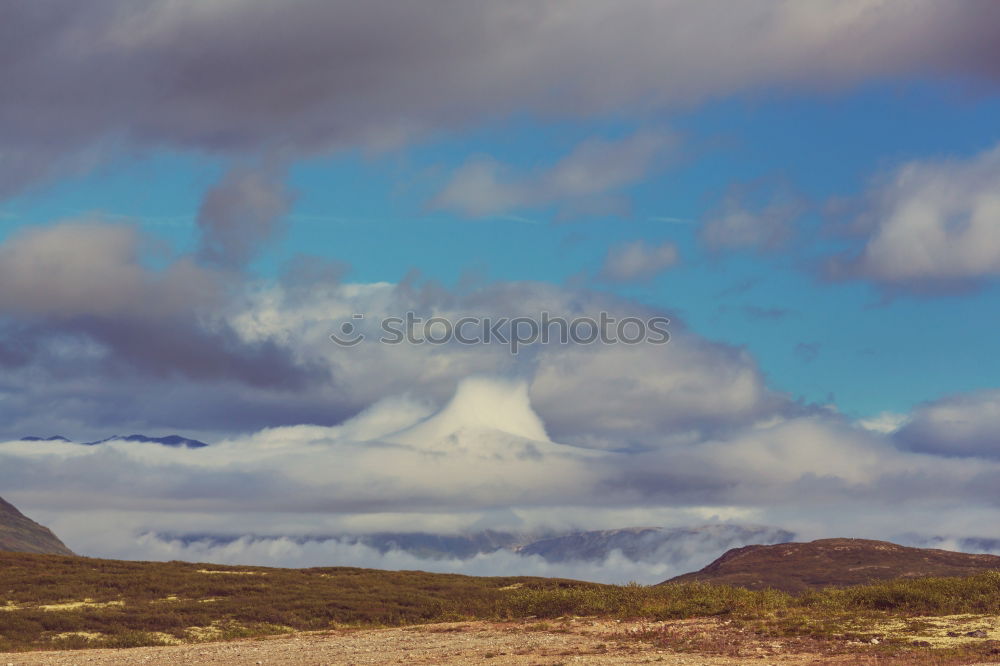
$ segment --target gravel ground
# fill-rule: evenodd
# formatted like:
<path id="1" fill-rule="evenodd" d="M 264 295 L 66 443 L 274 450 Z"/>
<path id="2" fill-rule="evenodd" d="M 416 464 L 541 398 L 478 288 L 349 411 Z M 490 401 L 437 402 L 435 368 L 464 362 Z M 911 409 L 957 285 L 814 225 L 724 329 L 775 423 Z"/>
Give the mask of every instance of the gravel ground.
<path id="1" fill-rule="evenodd" d="M 579 619 L 564 625 L 554 624 L 544 628 L 524 623 L 510 624 L 478 622 L 440 624 L 406 628 L 302 633 L 274 638 L 156 647 L 0 654 L 0 666 L 147 664 L 228 664 L 308 666 L 326 664 L 485 664 L 492 666 L 507 664 L 658 664 L 698 666 L 730 666 L 738 664 L 809 664 L 824 663 L 857 664 L 870 662 L 849 657 L 825 658 L 815 654 L 781 654 L 780 649 L 764 645 L 748 646 L 746 655 L 739 658 L 676 653 L 627 636 L 643 626 L 612 621 Z"/>

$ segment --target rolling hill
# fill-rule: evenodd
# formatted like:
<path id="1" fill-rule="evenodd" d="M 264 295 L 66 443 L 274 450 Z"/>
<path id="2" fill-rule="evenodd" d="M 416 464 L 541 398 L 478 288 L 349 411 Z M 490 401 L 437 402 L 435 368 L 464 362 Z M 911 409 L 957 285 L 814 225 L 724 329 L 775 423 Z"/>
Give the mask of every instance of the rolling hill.
<path id="1" fill-rule="evenodd" d="M 200 647 L 207 641 L 276 636 L 296 631 L 320 632 L 336 644 L 360 628 L 428 624 L 437 645 L 444 635 L 463 635 L 473 622 L 502 623 L 504 632 L 525 631 L 538 646 L 545 632 L 562 633 L 578 617 L 590 633 L 599 619 L 613 630 L 607 642 L 638 647 L 623 631 L 631 620 L 639 642 L 653 641 L 661 661 L 664 648 L 758 659 L 775 651 L 758 651 L 755 636 L 773 648 L 777 635 L 781 637 L 783 663 L 807 663 L 802 660 L 784 660 L 798 649 L 846 657 L 863 652 L 869 659 L 836 663 L 883 663 L 879 656 L 896 656 L 892 663 L 994 663 L 1000 644 L 1000 631 L 995 611 L 1000 603 L 1000 572 L 955 578 L 903 579 L 841 590 L 832 588 L 804 596 L 703 584 L 616 586 L 561 579 L 518 576 L 488 577 L 337 567 L 298 569 L 178 562 L 133 562 L 53 555 L 0 552 L 0 655 L 0 663 L 55 663 L 44 656 L 26 660 L 27 650 L 198 645 L 197 655 L 171 660 L 161 654 L 155 663 L 205 663 Z M 263 655 L 255 648 L 238 655 L 234 651 L 218 663 L 252 663 Z M 144 653 L 109 653 L 108 663 L 140 662 Z M 282 655 L 281 663 L 306 663 L 297 643 L 293 653 Z M 528 663 L 513 654 L 501 663 Z M 92 661 L 89 654 L 59 663 Z M 492 654 L 480 652 L 474 663 L 484 663 Z M 957 635 L 961 643 L 935 643 Z M 380 659 L 368 649 L 363 660 Z M 594 652 L 604 664 L 605 649 Z M 425 653 L 413 651 L 405 661 Z M 545 663 L 559 653 L 547 652 Z M 693 621 L 670 626 L 674 620 Z M 940 646 L 941 656 L 929 651 Z"/>
<path id="2" fill-rule="evenodd" d="M 970 554 L 942 550 L 906 547 L 888 542 L 862 539 L 836 538 L 802 543 L 786 543 L 774 545 L 755 545 L 732 549 L 699 571 L 686 574 L 667 580 L 664 584 L 701 581 L 755 589 L 772 588 L 794 593 L 822 587 L 860 585 L 888 579 L 967 576 L 991 570 L 1000 570 L 1000 555 Z"/>
<path id="3" fill-rule="evenodd" d="M 33 521 L 25 516 L 11 504 L 0 498 L 0 551 L 46 554 L 73 555 L 73 553 L 47 528 Z"/>

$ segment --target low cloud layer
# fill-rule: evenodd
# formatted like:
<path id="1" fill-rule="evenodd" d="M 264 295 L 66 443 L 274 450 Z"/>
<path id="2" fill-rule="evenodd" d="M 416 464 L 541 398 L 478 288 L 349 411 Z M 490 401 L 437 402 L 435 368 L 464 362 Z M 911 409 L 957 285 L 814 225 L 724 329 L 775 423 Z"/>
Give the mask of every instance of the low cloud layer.
<path id="1" fill-rule="evenodd" d="M 756 543 L 772 543 L 786 541 L 794 535 L 782 530 L 762 528 L 747 528 L 721 523 L 688 529 L 664 530 L 651 529 L 629 530 L 609 537 L 612 546 L 619 541 L 629 545 L 624 548 L 600 548 L 598 552 L 575 551 L 580 557 L 557 557 L 535 551 L 554 541 L 563 541 L 558 537 L 536 542 L 539 547 L 488 547 L 476 552 L 427 552 L 427 543 L 488 541 L 499 538 L 517 538 L 521 535 L 504 533 L 481 533 L 469 535 L 386 534 L 307 538 L 242 536 L 237 537 L 199 536 L 185 537 L 148 533 L 126 538 L 120 543 L 113 539 L 100 542 L 101 553 L 114 557 L 198 561 L 217 563 L 305 567 L 337 565 L 397 569 L 419 570 L 489 576 L 506 575 L 529 575 L 563 577 L 619 584 L 634 581 L 651 584 L 701 567 L 730 548 Z M 603 533 L 589 532 L 568 536 L 565 540 L 574 543 L 581 540 L 604 542 Z"/>
<path id="2" fill-rule="evenodd" d="M 504 344 L 386 344 L 377 340 L 380 318 L 410 312 L 422 317 L 577 315 L 658 316 L 665 314 L 609 295 L 536 283 L 501 283 L 467 289 L 410 281 L 394 284 L 336 284 L 323 269 L 267 285 L 241 285 L 230 270 L 216 270 L 180 255 L 150 268 L 140 236 L 128 226 L 74 222 L 15 235 L 0 248 L 0 272 L 12 286 L 2 294 L 6 330 L 2 349 L 0 483 L 6 497 L 54 525 L 71 546 L 88 553 L 95 524 L 113 535 L 114 555 L 218 557 L 231 561 L 312 562 L 324 555 L 409 567 L 408 554 L 378 555 L 332 543 L 302 546 L 309 535 L 361 533 L 383 526 L 451 533 L 519 524 L 561 530 L 732 520 L 785 527 L 806 537 L 914 535 L 913 539 L 999 538 L 983 525 L 996 524 L 1000 467 L 990 440 L 993 393 L 957 396 L 917 409 L 899 430 L 856 424 L 824 408 L 798 403 L 771 388 L 747 351 L 701 338 L 674 319 L 669 344 L 552 344 L 530 347 L 515 357 Z M 93 446 L 64 442 L 20 441 L 20 436 L 63 434 L 82 442 L 135 431 L 157 436 L 177 431 L 212 443 L 204 449 L 174 449 L 151 443 L 116 440 Z M 462 572 L 495 565 L 539 573 L 556 570 L 531 560 L 440 563 Z M 172 542 L 164 533 L 230 534 L 242 547 Z M 340 347 L 328 337 L 349 320 L 371 337 L 353 348 Z M 596 578 L 594 566 L 572 564 L 561 573 Z M 271 541 L 241 540 L 245 535 L 266 535 Z M 72 519 L 85 506 L 93 519 Z M 666 569 L 653 567 L 648 576 L 667 576 Z M 615 575 L 636 572 L 622 563 Z"/>
<path id="3" fill-rule="evenodd" d="M 907 539 L 998 538 L 987 525 L 997 524 L 999 463 L 973 451 L 945 456 L 902 450 L 888 437 L 856 426 L 834 415 L 804 415 L 748 424 L 722 435 L 660 442 L 638 451 L 625 442 L 602 450 L 559 442 L 532 409 L 527 381 L 482 378 L 463 381 L 449 403 L 438 408 L 419 398 L 389 397 L 339 426 L 293 426 L 269 429 L 197 449 L 175 449 L 152 443 L 117 441 L 91 446 L 64 442 L 13 441 L 0 444 L 0 483 L 12 498 L 47 515 L 72 547 L 93 549 L 94 524 L 116 515 L 101 533 L 116 550 L 100 553 L 155 558 L 191 557 L 263 564 L 350 564 L 415 566 L 412 552 L 375 552 L 337 538 L 316 539 L 315 534 L 366 532 L 390 515 L 398 525 L 440 533 L 467 532 L 492 521 L 496 528 L 518 523 L 559 530 L 621 527 L 622 515 L 653 521 L 679 510 L 721 517 L 742 516 L 793 529 L 810 538 L 837 535 L 846 528 L 852 536 L 909 535 Z M 502 554 L 421 563 L 419 568 L 486 573 L 487 568 L 619 580 L 626 575 L 648 580 L 680 571 L 609 556 L 616 569 L 601 573 L 594 563 L 517 560 Z M 234 535 L 229 540 L 166 537 L 183 525 L 184 531 Z M 968 514 L 994 518 L 956 523 L 948 510 L 958 502 Z M 93 519 L 81 523 L 69 517 L 85 505 Z M 854 513 L 861 502 L 864 516 Z"/>

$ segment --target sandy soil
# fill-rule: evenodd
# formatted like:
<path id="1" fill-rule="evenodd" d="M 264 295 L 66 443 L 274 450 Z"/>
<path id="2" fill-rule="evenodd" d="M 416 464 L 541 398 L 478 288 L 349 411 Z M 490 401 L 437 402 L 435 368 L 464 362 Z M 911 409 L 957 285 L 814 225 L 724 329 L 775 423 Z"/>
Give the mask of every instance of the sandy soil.
<path id="1" fill-rule="evenodd" d="M 142 664 L 260 664 L 304 666 L 328 664 L 486 664 L 493 666 L 508 664 L 638 664 L 651 663 L 696 666 L 729 666 L 746 663 L 791 665 L 824 663 L 855 664 L 872 663 L 861 657 L 824 658 L 816 654 L 784 653 L 781 643 L 748 644 L 739 657 L 724 657 L 672 652 L 629 635 L 648 629 L 648 625 L 582 618 L 566 624 L 552 624 L 465 622 L 380 630 L 342 630 L 227 642 L 115 650 L 105 649 L 1 654 L 0 666 Z"/>

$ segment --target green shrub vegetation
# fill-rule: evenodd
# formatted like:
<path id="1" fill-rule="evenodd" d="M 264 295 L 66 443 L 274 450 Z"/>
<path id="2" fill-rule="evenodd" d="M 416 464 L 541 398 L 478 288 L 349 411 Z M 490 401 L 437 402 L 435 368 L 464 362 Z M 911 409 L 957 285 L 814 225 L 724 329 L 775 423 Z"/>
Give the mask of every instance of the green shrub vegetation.
<path id="1" fill-rule="evenodd" d="M 531 577 L 478 577 L 337 567 L 299 570 L 185 563 L 126 562 L 62 556 L 0 553 L 0 651 L 48 648 L 121 647 L 236 638 L 301 630 L 320 630 L 340 627 L 387 626 L 470 619 L 507 620 L 532 619 L 539 623 L 564 616 L 595 616 L 657 620 L 718 616 L 760 632 L 788 635 L 803 633 L 836 636 L 863 619 L 961 614 L 1000 614 L 1000 572 L 989 572 L 965 578 L 934 578 L 899 580 L 851 588 L 818 590 L 798 596 L 772 590 L 753 590 L 703 583 L 649 586 L 618 586 Z"/>

